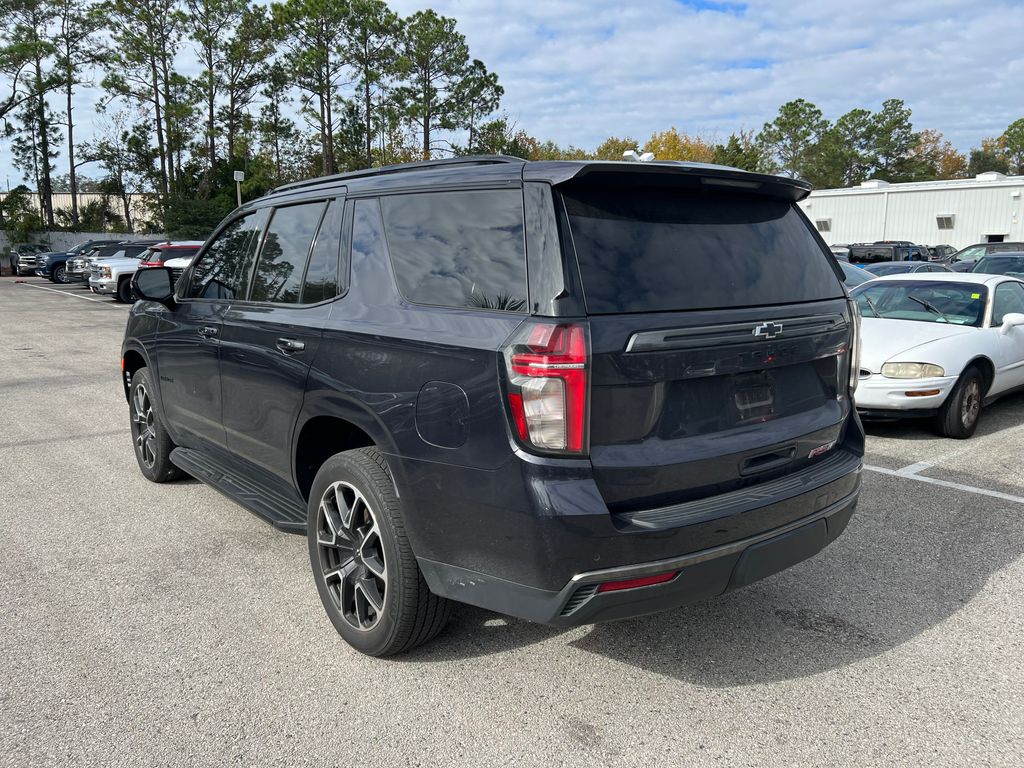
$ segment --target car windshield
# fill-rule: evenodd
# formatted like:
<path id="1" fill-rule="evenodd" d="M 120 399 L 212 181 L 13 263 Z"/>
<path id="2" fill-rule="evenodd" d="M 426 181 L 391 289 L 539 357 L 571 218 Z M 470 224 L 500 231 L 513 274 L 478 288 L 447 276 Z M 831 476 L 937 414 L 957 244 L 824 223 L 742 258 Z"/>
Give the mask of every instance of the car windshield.
<path id="1" fill-rule="evenodd" d="M 850 293 L 857 301 L 863 317 L 944 323 L 980 327 L 983 321 L 988 291 L 987 286 L 970 283 L 908 280 L 904 281 L 876 281 L 856 288 Z"/>
<path id="2" fill-rule="evenodd" d="M 864 267 L 864 270 L 876 276 L 909 272 L 915 266 L 911 264 L 895 263 L 889 264 L 877 264 Z"/>
<path id="3" fill-rule="evenodd" d="M 971 270 L 972 272 L 1005 275 L 1024 279 L 1024 254 L 1009 256 L 1002 255 L 981 257 Z"/>

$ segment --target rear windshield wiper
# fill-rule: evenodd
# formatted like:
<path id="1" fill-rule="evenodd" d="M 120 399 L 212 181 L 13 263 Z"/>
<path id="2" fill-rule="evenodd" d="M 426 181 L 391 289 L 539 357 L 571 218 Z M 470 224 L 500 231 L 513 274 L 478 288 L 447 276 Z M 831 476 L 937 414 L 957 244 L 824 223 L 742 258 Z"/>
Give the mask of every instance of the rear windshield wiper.
<path id="1" fill-rule="evenodd" d="M 908 298 L 920 304 L 930 311 L 938 315 L 947 323 L 951 323 L 950 319 L 932 303 L 924 299 L 908 294 Z"/>

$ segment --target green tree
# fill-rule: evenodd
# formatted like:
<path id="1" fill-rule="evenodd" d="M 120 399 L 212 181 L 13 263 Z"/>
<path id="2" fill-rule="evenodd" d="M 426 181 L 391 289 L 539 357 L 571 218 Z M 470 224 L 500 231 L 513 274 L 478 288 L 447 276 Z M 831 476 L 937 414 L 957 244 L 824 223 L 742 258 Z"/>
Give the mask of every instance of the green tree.
<path id="1" fill-rule="evenodd" d="M 443 126 L 450 129 L 464 129 L 468 132 L 469 144 L 474 144 L 475 134 L 483 120 L 497 110 L 504 92 L 496 74 L 488 71 L 483 62 L 475 59 L 467 67 L 462 78 L 453 90 L 454 114 Z"/>
<path id="2" fill-rule="evenodd" d="M 55 142 L 52 126 L 52 115 L 45 95 L 59 86 L 60 81 L 52 66 L 52 59 L 55 49 L 51 39 L 51 26 L 56 16 L 56 8 L 50 0 L 21 0 L 3 8 L 5 15 L 3 24 L 11 30 L 11 38 L 16 41 L 18 56 L 24 58 L 25 66 L 20 74 L 25 95 L 20 101 L 23 107 L 28 106 L 34 111 L 34 117 L 28 121 L 22 113 L 22 126 L 34 130 L 36 135 L 27 143 L 33 147 L 32 154 L 37 160 L 38 175 L 36 179 L 42 214 L 47 226 L 54 227 L 54 213 L 52 201 L 51 174 L 54 169 L 52 160 L 55 155 L 51 145 Z"/>
<path id="3" fill-rule="evenodd" d="M 775 169 L 794 177 L 805 178 L 813 169 L 819 142 L 829 126 L 820 109 L 812 103 L 802 99 L 796 99 L 781 106 L 775 119 L 764 125 L 758 137 L 758 142 L 763 146 Z"/>
<path id="4" fill-rule="evenodd" d="M 159 164 L 158 189 L 165 200 L 176 186 L 176 161 L 184 135 L 177 124 L 190 110 L 189 104 L 178 101 L 186 98 L 184 79 L 174 69 L 174 55 L 182 38 L 187 19 L 178 6 L 178 0 L 109 0 L 105 10 L 111 25 L 111 35 L 115 44 L 107 63 L 107 74 L 101 84 L 113 96 L 119 96 L 137 104 L 145 113 L 152 116 L 151 125 L 155 131 Z"/>
<path id="5" fill-rule="evenodd" d="M 305 94 L 302 105 L 303 114 L 312 116 L 319 132 L 321 163 L 321 172 L 325 175 L 336 172 L 337 167 L 333 142 L 334 127 L 334 112 L 340 80 L 345 67 L 343 30 L 349 19 L 349 5 L 347 0 L 286 0 L 271 6 L 273 22 L 281 34 L 285 50 L 284 60 L 294 82 Z"/>
<path id="6" fill-rule="evenodd" d="M 23 102 L 16 116 L 19 120 L 18 129 L 13 131 L 14 136 L 11 146 L 14 165 L 23 172 L 23 177 L 33 182 L 40 197 L 40 207 L 47 225 L 52 228 L 55 224 L 52 202 L 52 175 L 56 168 L 55 162 L 56 150 L 50 149 L 60 141 L 60 132 L 53 119 L 45 98 L 37 95 Z M 40 122 L 40 113 L 45 117 Z"/>
<path id="7" fill-rule="evenodd" d="M 1024 118 L 1020 118 L 1009 125 L 1000 138 L 1004 154 L 1013 173 L 1024 176 Z"/>
<path id="8" fill-rule="evenodd" d="M 223 66 L 223 80 L 226 102 L 219 112 L 226 138 L 228 157 L 232 159 L 240 156 L 237 146 L 239 134 L 245 127 L 249 108 L 255 100 L 260 86 L 266 83 L 268 62 L 274 51 L 274 33 L 270 17 L 264 6 L 254 6 L 244 11 L 234 33 L 227 41 Z"/>
<path id="9" fill-rule="evenodd" d="M 711 143 L 698 136 L 691 136 L 679 132 L 674 126 L 667 130 L 654 133 L 643 146 L 643 152 L 652 152 L 657 160 L 668 160 L 698 162 L 712 162 L 714 152 Z"/>
<path id="10" fill-rule="evenodd" d="M 856 186 L 868 178 L 876 164 L 876 120 L 868 109 L 856 108 L 844 114 L 824 132 L 807 170 L 807 179 L 818 188 L 830 188 Z"/>
<path id="11" fill-rule="evenodd" d="M 9 191 L 0 204 L 0 210 L 8 233 L 17 241 L 27 241 L 33 233 L 43 230 L 43 222 L 33 204 L 31 191 L 24 185 L 20 185 Z"/>
<path id="12" fill-rule="evenodd" d="M 195 44 L 196 52 L 204 68 L 195 79 L 194 84 L 203 97 L 205 112 L 205 147 L 208 171 L 212 173 L 216 160 L 216 142 L 218 135 L 216 116 L 217 99 L 223 86 L 223 69 L 226 56 L 227 39 L 232 29 L 238 26 L 248 6 L 248 0 L 186 0 L 188 11 L 188 27 Z"/>
<path id="13" fill-rule="evenodd" d="M 136 231 L 140 224 L 134 220 L 134 201 L 146 188 L 153 189 L 153 183 L 159 176 L 157 169 L 158 154 L 150 141 L 152 127 L 144 120 L 139 120 L 124 112 L 113 114 L 95 141 L 83 147 L 83 155 L 98 163 L 106 173 L 99 183 L 102 191 L 119 199 L 122 207 L 122 216 L 128 231 Z"/>
<path id="14" fill-rule="evenodd" d="M 765 155 L 764 148 L 756 141 L 753 132 L 740 129 L 740 133 L 731 134 L 725 144 L 717 144 L 713 150 L 712 162 L 753 172 L 768 172 L 771 168 L 771 162 Z"/>
<path id="15" fill-rule="evenodd" d="M 440 16 L 432 10 L 418 11 L 407 19 L 400 49 L 399 67 L 407 82 L 397 92 L 400 103 L 404 105 L 406 115 L 418 125 L 421 137 L 421 150 L 423 159 L 430 159 L 437 143 L 435 133 L 437 129 L 456 125 L 459 121 L 459 104 L 456 97 L 456 90 L 466 75 L 469 64 L 469 52 L 464 36 L 457 31 L 455 19 Z"/>
<path id="16" fill-rule="evenodd" d="M 78 226 L 79 216 L 77 168 L 74 131 L 74 91 L 77 86 L 93 84 L 85 71 L 102 60 L 104 50 L 99 40 L 99 34 L 104 26 L 104 18 L 98 7 L 86 0 L 53 0 L 57 9 L 56 28 L 52 40 L 55 48 L 56 62 L 56 74 L 64 91 L 69 187 L 71 199 L 70 221 L 72 226 Z"/>
<path id="17" fill-rule="evenodd" d="M 356 89 L 357 99 L 361 109 L 365 142 L 365 162 L 367 166 L 373 165 L 373 138 L 382 128 L 382 117 L 376 114 L 375 102 L 382 103 L 386 98 L 384 92 L 390 79 L 397 74 L 397 47 L 402 37 L 402 20 L 381 0 L 351 0 L 349 20 L 343 29 L 345 60 L 357 75 Z"/>
<path id="18" fill-rule="evenodd" d="M 882 103 L 882 109 L 874 115 L 874 139 L 872 143 L 872 151 L 875 168 L 873 178 L 892 182 L 902 182 L 915 180 L 914 152 L 921 135 L 913 130 L 911 119 L 911 110 L 899 99 L 888 99 Z"/>

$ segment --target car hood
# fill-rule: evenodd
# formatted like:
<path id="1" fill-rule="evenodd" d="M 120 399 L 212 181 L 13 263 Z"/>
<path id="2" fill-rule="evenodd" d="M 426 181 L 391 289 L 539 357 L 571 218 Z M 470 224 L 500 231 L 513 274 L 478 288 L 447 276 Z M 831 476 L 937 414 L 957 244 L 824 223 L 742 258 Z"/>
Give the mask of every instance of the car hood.
<path id="1" fill-rule="evenodd" d="M 879 372 L 884 363 L 902 354 L 931 343 L 977 332 L 978 328 L 939 323 L 864 317 L 861 326 L 862 335 L 861 366 L 875 373 Z M 903 362 L 936 362 L 928 359 L 915 360 L 903 357 Z"/>

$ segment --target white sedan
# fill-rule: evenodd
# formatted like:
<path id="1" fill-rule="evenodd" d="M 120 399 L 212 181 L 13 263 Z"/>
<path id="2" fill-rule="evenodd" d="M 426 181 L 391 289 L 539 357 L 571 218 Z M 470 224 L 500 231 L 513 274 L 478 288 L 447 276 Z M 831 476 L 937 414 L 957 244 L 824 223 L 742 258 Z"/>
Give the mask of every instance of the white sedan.
<path id="1" fill-rule="evenodd" d="M 926 416 L 934 418 L 938 432 L 952 438 L 968 438 L 975 432 L 982 405 L 1024 386 L 1024 281 L 1002 275 L 967 273 L 917 274 L 879 277 L 852 290 L 862 316 L 860 375 L 855 399 L 858 411 L 865 417 L 885 418 Z"/>

